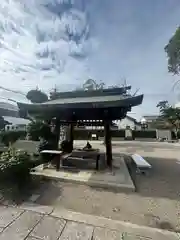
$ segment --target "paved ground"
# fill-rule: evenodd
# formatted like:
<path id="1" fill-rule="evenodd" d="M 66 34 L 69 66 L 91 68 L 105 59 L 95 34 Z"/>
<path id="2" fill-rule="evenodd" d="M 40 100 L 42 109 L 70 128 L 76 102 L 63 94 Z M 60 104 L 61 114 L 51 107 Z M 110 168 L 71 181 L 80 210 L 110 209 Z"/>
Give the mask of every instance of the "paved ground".
<path id="1" fill-rule="evenodd" d="M 175 158 L 180 159 L 180 143 L 176 143 L 156 142 L 151 142 L 131 141 L 112 141 L 112 146 L 114 154 L 115 153 L 131 153 L 129 154 L 138 153 L 144 156 L 166 158 L 170 158 L 168 159 Z M 98 148 L 104 151 L 104 146 L 102 141 L 90 141 L 90 142 L 94 148 Z M 76 142 L 75 140 L 75 145 L 80 147 L 85 145 L 87 141 L 83 141 L 77 140 Z"/>
<path id="2" fill-rule="evenodd" d="M 117 153 L 122 151 L 122 149 L 126 152 L 140 152 L 151 163 L 153 168 L 149 176 L 138 175 L 134 180 L 137 187 L 137 192 L 135 193 L 112 192 L 81 185 L 64 183 L 62 182 L 53 182 L 45 183 L 41 190 L 36 194 L 40 196 L 36 201 L 41 204 L 54 206 L 57 208 L 62 208 L 87 214 L 91 214 L 134 223 L 136 224 L 159 228 L 168 229 L 174 231 L 180 231 L 180 187 L 179 183 L 180 169 L 180 165 L 177 161 L 179 156 L 179 148 L 169 145 L 165 149 L 166 145 L 158 144 L 151 145 L 138 143 L 139 147 L 135 147 L 131 144 L 124 143 L 113 148 L 113 152 Z M 103 146 L 98 145 L 102 149 Z M 157 158 L 153 156 L 157 154 Z"/>
<path id="3" fill-rule="evenodd" d="M 121 240 L 119 239 L 146 240 L 150 239 L 157 240 L 178 240 L 179 238 L 178 234 L 166 231 L 162 231 L 149 228 L 142 228 L 138 226 L 130 224 L 126 224 L 122 222 L 114 221 L 103 218 L 95 217 L 88 215 L 84 215 L 68 211 L 64 211 L 56 210 L 52 208 L 33 205 L 27 204 L 27 203 L 17 208 L 1 206 L 0 207 L 1 216 L 0 221 L 0 240 L 8 240 L 12 239 L 17 240 L 40 240 L 44 239 L 49 240 Z"/>
<path id="4" fill-rule="evenodd" d="M 119 220 L 145 226 L 171 230 L 172 231 L 180 231 L 180 191 L 179 178 L 180 174 L 179 153 L 180 153 L 179 144 L 136 142 L 113 142 L 113 153 L 120 153 L 124 152 L 129 153 L 138 153 L 141 155 L 151 163 L 153 168 L 149 176 L 137 176 L 134 180 L 137 186 L 137 193 L 118 193 L 105 191 L 101 189 L 95 189 L 87 186 L 56 182 L 44 182 L 41 186 L 32 197 L 32 201 L 36 201 L 38 204 L 51 206 L 55 209 L 54 212 L 62 212 L 68 210 L 79 213 L 96 215 L 113 219 L 118 222 Z M 59 214 L 61 218 L 67 221 L 67 226 L 71 225 L 71 220 L 75 219 L 75 215 L 71 214 L 65 217 L 63 214 Z M 92 222 L 85 222 L 85 224 L 93 225 L 93 232 L 96 233 L 96 227 L 106 227 L 95 224 L 98 217 L 94 217 Z M 110 224 L 109 230 L 110 229 L 120 230 L 117 234 L 124 232 L 129 232 L 119 226 L 115 228 Z M 142 233 L 140 235 L 153 238 L 151 239 L 161 239 L 160 235 L 155 237 L 150 234 Z M 98 147 L 103 150 L 104 146 L 100 143 L 92 142 L 93 147 Z M 85 142 L 78 141 L 76 145 L 85 145 Z M 168 237 L 163 236 L 163 239 L 173 239 L 173 235 Z M 107 234 L 107 239 L 112 239 L 114 238 Z M 105 237 L 99 238 L 93 238 L 95 239 L 106 239 Z M 105 229 L 101 229 L 101 230 L 105 235 Z M 90 239 L 92 238 L 80 238 L 78 239 Z M 18 234 L 17 239 L 21 239 Z M 118 238 L 113 239 L 121 239 L 118 234 Z M 62 237 L 59 239 L 68 239 Z M 129 225 L 128 229 L 132 229 Z M 67 230 L 67 232 L 71 232 L 71 230 Z M 136 239 L 133 235 L 132 239 Z M 57 217 L 56 214 L 52 215 Z M 102 219 L 98 221 L 102 222 Z"/>
<path id="5" fill-rule="evenodd" d="M 101 189 L 94 189 L 87 186 L 64 183 L 52 182 L 49 186 L 45 184 L 44 194 L 41 194 L 39 199 L 36 201 L 40 204 L 53 206 L 59 209 L 63 208 L 78 212 L 111 218 L 111 219 L 124 221 L 151 227 L 168 229 L 174 231 L 180 231 L 180 219 L 179 215 L 180 211 L 180 204 L 179 200 L 171 200 L 163 198 L 145 197 L 140 196 L 142 195 L 137 194 L 117 193 L 105 191 Z"/>

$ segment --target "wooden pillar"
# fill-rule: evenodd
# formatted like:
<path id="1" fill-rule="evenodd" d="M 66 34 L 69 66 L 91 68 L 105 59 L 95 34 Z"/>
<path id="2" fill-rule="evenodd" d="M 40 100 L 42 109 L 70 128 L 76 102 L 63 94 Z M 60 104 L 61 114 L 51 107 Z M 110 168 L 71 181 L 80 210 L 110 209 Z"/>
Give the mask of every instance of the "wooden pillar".
<path id="1" fill-rule="evenodd" d="M 69 135 L 69 139 L 71 146 L 72 151 L 73 149 L 74 135 L 74 123 L 72 123 L 74 122 L 70 123 Z"/>
<path id="2" fill-rule="evenodd" d="M 112 168 L 112 147 L 111 138 L 111 134 L 110 123 L 112 122 L 106 119 L 104 122 L 104 128 L 105 138 L 106 152 L 106 156 L 107 166 L 111 168 Z"/>
<path id="3" fill-rule="evenodd" d="M 73 112 L 71 116 L 71 120 L 69 132 L 69 139 L 71 146 L 72 151 L 73 149 L 74 135 L 74 129 L 76 122 L 77 124 L 75 112 Z"/>
<path id="4" fill-rule="evenodd" d="M 54 138 L 55 149 L 58 149 L 59 147 L 60 132 L 60 120 L 57 118 L 56 118 L 54 131 L 54 135 L 55 139 Z"/>

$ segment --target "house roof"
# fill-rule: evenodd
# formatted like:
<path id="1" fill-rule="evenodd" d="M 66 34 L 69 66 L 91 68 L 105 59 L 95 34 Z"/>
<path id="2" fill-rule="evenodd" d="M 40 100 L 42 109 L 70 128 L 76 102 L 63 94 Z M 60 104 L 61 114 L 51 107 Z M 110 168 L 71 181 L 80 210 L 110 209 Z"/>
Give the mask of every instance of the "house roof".
<path id="1" fill-rule="evenodd" d="M 11 104 L 7 102 L 0 102 L 0 116 L 7 116 L 18 117 L 19 115 L 19 109 L 17 105 Z"/>
<path id="2" fill-rule="evenodd" d="M 134 118 L 128 115 L 127 114 L 126 118 L 132 121 L 137 125 L 141 125 L 141 123 L 139 122 Z"/>
<path id="3" fill-rule="evenodd" d="M 13 117 L 7 116 L 1 116 L 3 117 L 6 122 L 7 120 L 10 124 L 17 125 L 26 125 L 30 123 L 31 121 L 27 119 Z"/>
<path id="4" fill-rule="evenodd" d="M 13 104 L 11 104 L 7 102 L 0 102 L 0 108 L 6 109 L 14 111 L 18 111 L 19 110 L 17 106 Z"/>
<path id="5" fill-rule="evenodd" d="M 143 116 L 143 118 L 147 121 L 151 121 L 155 120 L 160 116 L 156 115 L 146 115 L 148 116 Z"/>

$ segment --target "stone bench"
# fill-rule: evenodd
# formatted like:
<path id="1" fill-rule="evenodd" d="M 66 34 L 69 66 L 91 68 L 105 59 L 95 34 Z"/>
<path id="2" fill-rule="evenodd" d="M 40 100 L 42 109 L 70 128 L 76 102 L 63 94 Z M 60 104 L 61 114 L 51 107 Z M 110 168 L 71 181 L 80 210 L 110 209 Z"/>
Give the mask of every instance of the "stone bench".
<path id="1" fill-rule="evenodd" d="M 152 168 L 152 166 L 141 156 L 137 154 L 134 154 L 130 157 L 132 157 L 132 159 L 136 165 L 137 169 L 137 172 L 140 173 L 147 174 L 148 170 Z"/>
<path id="2" fill-rule="evenodd" d="M 39 153 L 43 154 L 47 154 L 54 155 L 54 161 L 56 166 L 56 170 L 59 171 L 60 169 L 61 166 L 62 168 L 64 159 L 66 159 L 72 154 L 70 153 L 64 153 L 60 150 L 44 150 Z M 44 168 L 49 164 L 47 163 L 43 165 Z"/>

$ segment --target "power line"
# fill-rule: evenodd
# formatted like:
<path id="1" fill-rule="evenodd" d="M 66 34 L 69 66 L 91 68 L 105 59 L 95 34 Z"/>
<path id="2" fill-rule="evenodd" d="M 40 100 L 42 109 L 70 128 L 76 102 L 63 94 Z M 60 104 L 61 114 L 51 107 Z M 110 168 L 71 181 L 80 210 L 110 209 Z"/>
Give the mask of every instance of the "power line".
<path id="1" fill-rule="evenodd" d="M 9 101 L 17 103 L 18 102 L 10 98 L 1 97 L 0 95 L 0 99 L 8 100 Z"/>
<path id="2" fill-rule="evenodd" d="M 6 91 L 15 93 L 20 94 L 24 96 L 26 96 L 26 94 L 22 93 L 22 92 L 10 89 L 0 86 L 0 89 L 2 89 Z"/>

